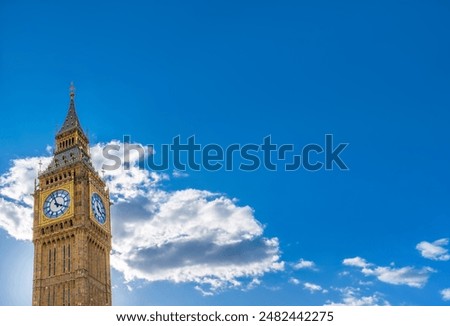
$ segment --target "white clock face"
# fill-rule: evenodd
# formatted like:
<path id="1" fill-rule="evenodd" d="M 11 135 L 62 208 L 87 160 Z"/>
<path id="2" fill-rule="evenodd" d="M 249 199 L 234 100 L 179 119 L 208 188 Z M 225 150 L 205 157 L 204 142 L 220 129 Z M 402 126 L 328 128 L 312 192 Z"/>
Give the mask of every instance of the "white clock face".
<path id="1" fill-rule="evenodd" d="M 103 202 L 100 196 L 96 193 L 95 192 L 92 196 L 91 200 L 92 210 L 95 218 L 100 224 L 104 224 L 106 221 L 106 210 Z"/>
<path id="2" fill-rule="evenodd" d="M 67 210 L 69 206 L 70 202 L 70 195 L 68 191 L 60 189 L 53 192 L 47 197 L 44 203 L 43 210 L 46 217 L 51 218 L 57 218 L 64 214 Z"/>

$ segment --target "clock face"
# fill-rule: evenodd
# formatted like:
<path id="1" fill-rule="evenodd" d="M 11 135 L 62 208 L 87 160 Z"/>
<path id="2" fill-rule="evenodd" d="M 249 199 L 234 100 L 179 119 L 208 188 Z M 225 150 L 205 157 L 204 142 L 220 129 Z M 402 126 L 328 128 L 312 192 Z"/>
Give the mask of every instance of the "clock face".
<path id="1" fill-rule="evenodd" d="M 45 200 L 43 208 L 44 213 L 46 217 L 51 218 L 57 218 L 64 214 L 67 210 L 69 206 L 70 202 L 70 195 L 68 191 L 60 189 L 62 190 L 57 190 L 51 193 Z"/>
<path id="2" fill-rule="evenodd" d="M 96 193 L 94 193 L 91 198 L 92 210 L 95 218 L 100 224 L 104 224 L 106 221 L 106 210 L 103 202 L 100 196 Z"/>

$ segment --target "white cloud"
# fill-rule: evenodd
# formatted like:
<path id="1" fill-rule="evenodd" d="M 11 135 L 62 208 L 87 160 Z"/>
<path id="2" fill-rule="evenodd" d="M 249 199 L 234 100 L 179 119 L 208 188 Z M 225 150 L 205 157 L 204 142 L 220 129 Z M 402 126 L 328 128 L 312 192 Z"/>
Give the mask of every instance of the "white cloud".
<path id="1" fill-rule="evenodd" d="M 378 293 L 371 294 L 367 295 L 361 295 L 361 289 L 357 288 L 349 287 L 343 288 L 337 288 L 333 289 L 341 293 L 342 297 L 342 301 L 338 302 L 328 301 L 327 304 L 337 306 L 370 306 L 387 305 L 391 305 L 388 301 L 383 298 L 382 294 Z"/>
<path id="2" fill-rule="evenodd" d="M 364 259 L 360 257 L 355 257 L 353 258 L 348 258 L 343 260 L 343 265 L 349 266 L 360 267 L 362 273 L 366 276 L 374 276 L 379 280 L 385 283 L 396 285 L 406 285 L 412 287 L 421 288 L 426 284 L 430 275 L 434 270 L 429 267 L 425 267 L 418 269 L 408 266 L 400 268 L 391 267 L 376 266 L 373 264 L 369 263 Z"/>
<path id="3" fill-rule="evenodd" d="M 396 285 L 406 285 L 412 287 L 420 288 L 424 286 L 427 282 L 430 275 L 434 270 L 428 267 L 417 269 L 408 266 L 408 267 L 397 268 L 385 267 L 377 267 L 374 269 L 366 269 L 362 271 L 364 275 L 373 275 L 377 277 L 380 281 L 391 284 Z"/>
<path id="4" fill-rule="evenodd" d="M 185 172 L 177 170 L 174 170 L 172 173 L 172 177 L 175 178 L 184 178 L 189 177 L 189 174 Z"/>
<path id="5" fill-rule="evenodd" d="M 284 270 L 284 264 L 281 260 L 278 239 L 264 237 L 264 228 L 257 220 L 251 207 L 238 205 L 237 200 L 218 193 L 213 193 L 206 190 L 188 189 L 170 192 L 162 189 L 161 183 L 169 177 L 165 174 L 152 172 L 138 168 L 143 157 L 131 151 L 128 171 L 121 168 L 104 172 L 114 205 L 112 207 L 113 231 L 113 252 L 111 258 L 111 265 L 123 274 L 126 281 L 138 280 L 184 282 L 195 282 L 204 295 L 229 287 L 248 289 L 259 285 L 259 277 L 268 272 Z M 39 161 L 49 164 L 50 157 L 35 157 L 14 160 L 8 172 L 0 176 L 0 226 L 16 239 L 30 240 L 31 236 L 33 199 L 31 195 Z M 96 144 L 91 149 L 92 163 L 99 172 L 104 162 L 101 149 L 106 145 L 119 145 L 118 157 L 123 157 L 123 145 L 118 141 L 113 141 L 107 144 Z"/>
<path id="6" fill-rule="evenodd" d="M 246 291 L 251 290 L 259 286 L 260 284 L 261 286 L 262 281 L 260 279 L 256 278 L 252 279 L 250 283 L 248 283 L 247 287 L 242 290 Z"/>
<path id="7" fill-rule="evenodd" d="M 279 262 L 279 247 L 277 238 L 269 239 L 262 237 L 263 228 L 253 215 L 253 211 L 249 206 L 240 207 L 232 200 L 222 195 L 194 189 L 187 189 L 171 193 L 155 190 L 147 197 L 138 197 L 126 203 L 119 203 L 112 207 L 115 219 L 114 230 L 114 252 L 111 261 L 114 267 L 123 273 L 126 280 L 143 279 L 150 281 L 169 280 L 176 282 L 194 282 L 208 284 L 215 290 L 225 286 L 237 287 L 241 285 L 237 278 L 245 277 L 254 278 L 266 272 L 283 269 L 283 263 Z M 134 213 L 131 217 L 129 212 L 134 207 L 139 207 Z M 153 193 L 160 200 L 156 203 L 152 198 Z"/>
<path id="8" fill-rule="evenodd" d="M 296 285 L 299 285 L 301 283 L 300 280 L 296 279 L 298 278 L 291 277 L 289 280 L 289 283 Z"/>
<path id="9" fill-rule="evenodd" d="M 313 261 L 303 260 L 305 259 L 300 259 L 298 262 L 293 265 L 293 268 L 297 270 L 302 269 L 306 269 L 317 270 L 315 263 Z"/>
<path id="10" fill-rule="evenodd" d="M 211 291 L 207 291 L 205 290 L 201 287 L 197 285 L 193 288 L 196 288 L 194 289 L 198 291 L 204 296 L 213 296 L 215 293 Z"/>
<path id="11" fill-rule="evenodd" d="M 442 294 L 442 299 L 445 301 L 450 301 L 450 288 L 447 288 L 440 291 L 441 296 Z"/>
<path id="12" fill-rule="evenodd" d="M 425 258 L 433 260 L 442 261 L 446 261 L 450 260 L 450 255 L 447 248 L 443 248 L 449 244 L 449 238 L 444 238 L 435 241 L 431 243 L 426 241 L 423 241 L 417 244 L 416 248 L 421 254 Z"/>
<path id="13" fill-rule="evenodd" d="M 142 155 L 136 151 L 129 149 L 129 157 L 126 170 L 123 165 L 118 168 L 111 170 L 106 169 L 102 172 L 107 181 L 111 196 L 114 201 L 125 202 L 139 196 L 145 196 L 163 180 L 168 180 L 167 174 L 153 172 L 139 167 L 144 165 L 144 161 L 147 156 L 147 151 Z M 92 146 L 90 150 L 92 158 L 92 163 L 97 171 L 102 171 L 104 166 L 111 166 L 113 162 L 104 158 L 102 151 L 105 145 L 112 149 L 109 152 L 110 155 L 115 155 L 120 158 L 122 163 L 125 161 L 124 156 L 125 147 L 129 144 L 124 144 L 117 140 L 113 140 L 108 143 L 100 143 Z M 113 146 L 118 147 L 117 151 L 113 150 Z M 140 144 L 135 144 L 141 146 Z"/>
<path id="14" fill-rule="evenodd" d="M 10 235 L 19 240 L 31 240 L 32 234 L 31 232 L 32 228 L 32 211 L 30 208 L 18 203 L 11 202 L 0 197 L 0 226 L 7 231 Z"/>
<path id="15" fill-rule="evenodd" d="M 321 286 L 313 283 L 306 282 L 303 284 L 304 288 L 312 293 L 318 292 L 319 291 L 323 293 L 327 293 L 328 291 L 323 289 Z"/>
<path id="16" fill-rule="evenodd" d="M 367 266 L 368 265 L 365 259 L 364 259 L 360 257 L 356 257 L 352 258 L 347 258 L 343 260 L 343 265 L 350 266 L 361 267 L 363 268 Z"/>
<path id="17" fill-rule="evenodd" d="M 34 181 L 37 176 L 40 164 L 44 167 L 50 163 L 50 159 L 46 157 L 32 157 L 30 158 L 18 159 L 12 160 L 10 169 L 5 173 L 0 176 L 0 227 L 7 231 L 13 237 L 19 240 L 31 240 L 32 236 L 32 208 L 34 204 L 32 193 L 34 193 Z"/>
<path id="18" fill-rule="evenodd" d="M 303 284 L 303 288 L 311 293 L 319 292 L 326 293 L 329 291 L 327 290 L 322 288 L 320 285 L 309 282 L 304 282 Z M 298 279 L 294 277 L 291 277 L 288 282 L 294 285 L 299 285 L 303 283 Z"/>

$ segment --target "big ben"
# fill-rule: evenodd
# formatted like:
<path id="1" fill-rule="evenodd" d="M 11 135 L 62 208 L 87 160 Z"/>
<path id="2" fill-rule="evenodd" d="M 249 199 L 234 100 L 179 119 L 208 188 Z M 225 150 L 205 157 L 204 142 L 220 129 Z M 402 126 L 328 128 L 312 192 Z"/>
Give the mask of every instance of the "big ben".
<path id="1" fill-rule="evenodd" d="M 72 84 L 70 91 L 70 101 L 67 116 L 61 128 L 56 134 L 54 155 L 47 169 L 39 173 L 34 194 L 34 220 L 33 224 L 34 266 L 32 304 L 37 306 L 66 305 L 111 305 L 111 286 L 110 263 L 111 239 L 110 200 L 107 186 L 91 163 L 88 139 L 80 124 L 75 108 L 75 90 Z"/>

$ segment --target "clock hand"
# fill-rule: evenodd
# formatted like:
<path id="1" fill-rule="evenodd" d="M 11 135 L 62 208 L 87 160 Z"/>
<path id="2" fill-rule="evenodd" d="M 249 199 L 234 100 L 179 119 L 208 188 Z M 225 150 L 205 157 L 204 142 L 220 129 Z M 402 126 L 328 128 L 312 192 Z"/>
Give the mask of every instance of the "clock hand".
<path id="1" fill-rule="evenodd" d="M 64 203 L 58 203 L 57 199 L 55 197 L 55 199 L 54 203 L 57 208 L 63 207 L 66 208 L 68 207 L 68 205 L 64 205 Z"/>

